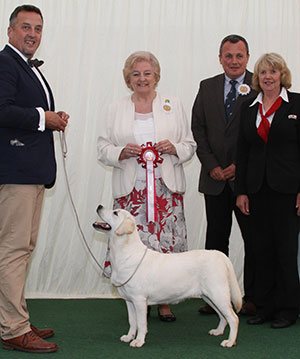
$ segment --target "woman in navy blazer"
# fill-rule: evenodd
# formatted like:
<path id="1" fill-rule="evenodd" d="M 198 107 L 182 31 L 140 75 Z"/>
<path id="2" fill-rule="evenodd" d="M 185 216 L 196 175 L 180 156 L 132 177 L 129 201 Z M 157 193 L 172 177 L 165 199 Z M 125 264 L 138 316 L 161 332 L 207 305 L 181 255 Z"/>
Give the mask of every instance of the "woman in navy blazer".
<path id="1" fill-rule="evenodd" d="M 300 290 L 297 266 L 298 233 L 299 227 L 300 201 L 300 94 L 287 91 L 291 86 L 291 75 L 283 58 L 279 54 L 271 53 L 260 57 L 256 64 L 252 81 L 252 88 L 260 93 L 255 99 L 244 103 L 241 114 L 241 124 L 238 144 L 237 167 L 235 189 L 237 196 L 237 205 L 244 214 L 250 216 L 252 224 L 256 268 L 255 299 L 258 308 L 257 315 L 247 320 L 248 324 L 261 324 L 271 319 L 271 328 L 283 328 L 294 324 L 298 316 L 300 299 Z"/>

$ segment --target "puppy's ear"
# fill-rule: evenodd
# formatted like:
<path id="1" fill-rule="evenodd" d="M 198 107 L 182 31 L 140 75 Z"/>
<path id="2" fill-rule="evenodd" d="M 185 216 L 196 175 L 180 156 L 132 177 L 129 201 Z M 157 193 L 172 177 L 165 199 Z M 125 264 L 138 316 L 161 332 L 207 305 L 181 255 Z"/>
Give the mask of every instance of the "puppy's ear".
<path id="1" fill-rule="evenodd" d="M 116 230 L 116 235 L 121 236 L 125 234 L 132 234 L 134 230 L 135 226 L 135 225 L 134 221 L 130 218 L 126 218 Z"/>

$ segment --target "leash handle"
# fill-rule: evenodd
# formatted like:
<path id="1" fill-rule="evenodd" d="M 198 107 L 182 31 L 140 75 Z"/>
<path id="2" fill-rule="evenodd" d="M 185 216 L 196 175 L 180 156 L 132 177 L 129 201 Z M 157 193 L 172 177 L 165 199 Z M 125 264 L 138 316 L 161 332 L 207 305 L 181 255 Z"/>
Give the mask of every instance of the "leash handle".
<path id="1" fill-rule="evenodd" d="M 61 148 L 64 160 L 66 158 L 68 150 L 67 148 L 67 144 L 65 134 L 63 131 L 59 131 L 60 142 L 61 144 Z"/>

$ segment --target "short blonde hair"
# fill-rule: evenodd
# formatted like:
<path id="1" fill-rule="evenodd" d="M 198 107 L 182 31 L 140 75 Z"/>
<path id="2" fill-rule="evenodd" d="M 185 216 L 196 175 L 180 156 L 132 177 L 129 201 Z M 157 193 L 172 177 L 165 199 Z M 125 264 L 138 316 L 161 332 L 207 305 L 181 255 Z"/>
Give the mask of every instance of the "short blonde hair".
<path id="1" fill-rule="evenodd" d="M 154 72 L 154 75 L 156 80 L 155 87 L 156 87 L 160 79 L 160 67 L 159 63 L 157 59 L 152 53 L 145 51 L 137 51 L 139 52 L 135 52 L 128 57 L 125 63 L 123 71 L 123 76 L 126 84 L 129 89 L 133 91 L 133 89 L 130 83 L 130 76 L 132 72 L 133 68 L 137 62 L 147 61 L 152 67 Z"/>
<path id="2" fill-rule="evenodd" d="M 285 61 L 282 56 L 276 53 L 266 53 L 259 58 L 255 64 L 254 68 L 254 72 L 252 78 L 252 88 L 258 92 L 262 91 L 262 90 L 259 84 L 259 73 L 263 67 L 270 67 L 273 69 L 279 70 L 281 74 L 281 85 L 288 89 L 291 87 L 291 73 L 287 66 Z"/>

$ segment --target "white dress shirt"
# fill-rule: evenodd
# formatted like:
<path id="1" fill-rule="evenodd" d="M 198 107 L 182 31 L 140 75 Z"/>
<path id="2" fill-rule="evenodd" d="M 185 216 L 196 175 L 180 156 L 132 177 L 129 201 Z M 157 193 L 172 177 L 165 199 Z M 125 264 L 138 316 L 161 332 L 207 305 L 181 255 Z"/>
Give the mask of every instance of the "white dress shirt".
<path id="1" fill-rule="evenodd" d="M 263 92 L 260 92 L 257 96 L 255 100 L 253 101 L 249 107 L 251 107 L 255 105 L 256 103 L 260 103 L 262 106 L 262 111 L 264 115 L 266 112 L 263 105 Z M 279 97 L 280 96 L 284 101 L 289 102 L 287 91 L 285 87 L 282 87 Z M 262 120 L 259 109 L 257 113 L 256 123 L 256 127 L 258 128 L 260 123 Z M 272 113 L 267 119 L 271 126 L 272 121 L 274 117 L 275 113 Z"/>
<path id="2" fill-rule="evenodd" d="M 35 74 L 39 80 L 45 92 L 49 109 L 50 109 L 50 97 L 49 92 L 38 70 L 34 67 L 30 67 L 28 63 L 28 58 L 22 54 L 19 50 L 9 43 L 7 45 L 13 49 L 28 65 L 32 70 Z M 40 118 L 38 130 L 40 131 L 44 131 L 45 129 L 45 112 L 43 108 L 39 107 L 36 108 L 36 109 L 39 113 Z"/>

